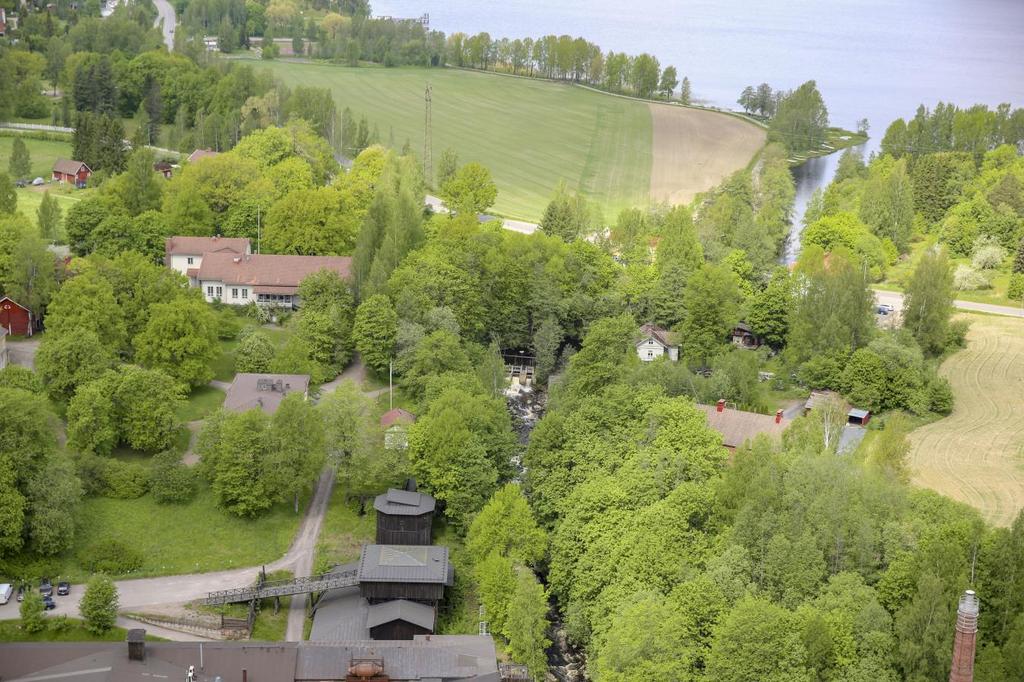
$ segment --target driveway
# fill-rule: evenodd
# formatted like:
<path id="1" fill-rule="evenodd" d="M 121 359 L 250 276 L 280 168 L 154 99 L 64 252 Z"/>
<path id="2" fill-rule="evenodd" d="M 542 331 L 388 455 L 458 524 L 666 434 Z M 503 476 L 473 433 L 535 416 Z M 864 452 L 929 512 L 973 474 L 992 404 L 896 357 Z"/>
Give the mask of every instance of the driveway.
<path id="1" fill-rule="evenodd" d="M 176 13 L 174 8 L 168 0 L 153 0 L 158 12 L 157 25 L 161 27 L 164 39 L 168 52 L 173 51 L 174 35 L 174 31 L 176 24 Z"/>
<path id="2" fill-rule="evenodd" d="M 34 336 L 19 340 L 12 340 L 8 339 L 7 343 L 8 353 L 8 357 L 11 364 L 21 365 L 30 369 L 34 369 L 34 362 L 37 351 L 42 339 L 38 336 Z"/>

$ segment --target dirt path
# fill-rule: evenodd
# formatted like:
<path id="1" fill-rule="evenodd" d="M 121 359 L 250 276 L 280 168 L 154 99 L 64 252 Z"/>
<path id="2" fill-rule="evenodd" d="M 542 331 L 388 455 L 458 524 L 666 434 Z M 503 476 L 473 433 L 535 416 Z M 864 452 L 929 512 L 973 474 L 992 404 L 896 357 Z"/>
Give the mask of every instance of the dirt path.
<path id="1" fill-rule="evenodd" d="M 689 203 L 697 193 L 711 189 L 732 173 L 745 167 L 766 142 L 766 133 L 764 129 L 735 117 L 715 112 L 670 105 L 650 103 L 653 130 L 653 146 L 650 194 L 652 202 L 665 201 L 671 204 Z"/>
<path id="2" fill-rule="evenodd" d="M 988 521 L 1008 527 L 1024 504 L 1024 353 L 1024 322 L 1016 319 L 971 315 L 971 329 L 968 335 L 968 348 L 945 360 L 939 372 L 951 382 L 956 398 L 955 410 L 949 417 L 915 430 L 909 435 L 912 445 L 909 460 L 915 483 L 976 507 Z"/>

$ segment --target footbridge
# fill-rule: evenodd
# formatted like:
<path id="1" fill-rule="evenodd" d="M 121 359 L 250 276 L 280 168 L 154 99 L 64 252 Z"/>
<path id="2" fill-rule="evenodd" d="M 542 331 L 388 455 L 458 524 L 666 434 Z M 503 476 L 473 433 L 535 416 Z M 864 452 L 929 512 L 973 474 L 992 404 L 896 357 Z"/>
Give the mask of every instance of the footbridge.
<path id="1" fill-rule="evenodd" d="M 259 573 L 259 580 L 253 585 L 208 593 L 207 597 L 198 601 L 201 605 L 222 605 L 231 603 L 248 602 L 255 600 L 301 594 L 321 593 L 327 590 L 358 585 L 358 570 L 354 568 L 336 572 L 298 578 L 266 581 L 264 572 Z"/>

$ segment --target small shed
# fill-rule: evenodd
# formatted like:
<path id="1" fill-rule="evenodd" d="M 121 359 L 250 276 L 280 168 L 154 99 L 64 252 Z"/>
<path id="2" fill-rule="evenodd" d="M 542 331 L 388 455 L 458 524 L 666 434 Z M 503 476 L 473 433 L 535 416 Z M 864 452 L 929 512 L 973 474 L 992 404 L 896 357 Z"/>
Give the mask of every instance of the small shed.
<path id="1" fill-rule="evenodd" d="M 454 569 L 448 558 L 448 548 L 443 546 L 412 546 L 375 544 L 363 546 L 359 563 L 358 576 L 361 594 L 371 605 L 395 599 L 404 599 L 434 605 L 444 598 L 445 587 L 454 585 Z"/>
<path id="2" fill-rule="evenodd" d="M 164 161 L 154 162 L 153 166 L 154 172 L 160 173 L 166 179 L 171 179 L 172 177 L 173 165 Z"/>
<path id="3" fill-rule="evenodd" d="M 374 505 L 377 515 L 377 524 L 376 543 L 381 544 L 408 545 L 430 545 L 432 541 L 432 521 L 436 505 L 434 498 L 423 493 L 405 490 L 391 489 L 375 498 Z"/>
<path id="4" fill-rule="evenodd" d="M 741 321 L 734 328 L 732 332 L 732 344 L 737 347 L 743 349 L 755 350 L 761 346 L 763 342 L 761 338 L 755 334 L 748 324 Z"/>
<path id="5" fill-rule="evenodd" d="M 386 449 L 406 449 L 408 445 L 408 426 L 416 421 L 416 415 L 401 408 L 394 408 L 383 414 L 380 419 L 380 424 L 384 431 L 384 441 Z"/>
<path id="6" fill-rule="evenodd" d="M 812 390 L 804 406 L 803 411 L 805 415 L 815 409 L 819 409 L 831 401 L 835 400 L 844 406 L 844 409 L 848 409 L 848 407 L 840 394 L 830 390 Z"/>
<path id="7" fill-rule="evenodd" d="M 58 159 L 54 164 L 52 172 L 52 179 L 62 184 L 67 183 L 72 184 L 77 188 L 84 188 L 92 172 L 88 165 L 81 161 L 62 159 Z"/>
<path id="8" fill-rule="evenodd" d="M 0 324 L 10 335 L 31 336 L 33 332 L 33 311 L 5 296 L 0 299 Z"/>
<path id="9" fill-rule="evenodd" d="M 848 419 L 847 420 L 849 424 L 860 426 L 866 426 L 870 419 L 871 415 L 870 411 L 858 408 L 851 408 L 847 415 Z"/>
<path id="10" fill-rule="evenodd" d="M 375 640 L 412 640 L 416 635 L 433 635 L 436 619 L 436 612 L 434 607 L 404 599 L 400 599 L 369 606 L 366 622 L 371 638 Z"/>

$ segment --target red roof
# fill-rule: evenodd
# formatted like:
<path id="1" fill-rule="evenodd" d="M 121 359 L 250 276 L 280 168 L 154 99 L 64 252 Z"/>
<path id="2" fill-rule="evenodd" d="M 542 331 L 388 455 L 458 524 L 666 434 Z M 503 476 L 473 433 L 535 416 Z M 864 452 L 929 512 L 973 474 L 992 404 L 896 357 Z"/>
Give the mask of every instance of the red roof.
<path id="1" fill-rule="evenodd" d="M 645 340 L 650 337 L 653 338 L 665 347 L 670 347 L 675 345 L 672 341 L 671 337 L 672 333 L 664 329 L 651 324 L 645 324 L 640 329 L 641 341 Z"/>
<path id="2" fill-rule="evenodd" d="M 219 152 L 214 151 L 209 149 L 201 150 L 197 149 L 190 154 L 188 158 L 188 162 L 194 162 L 203 158 L 214 157 L 219 155 Z"/>
<path id="3" fill-rule="evenodd" d="M 208 253 L 227 252 L 237 254 L 244 254 L 250 251 L 250 242 L 248 238 L 176 236 L 165 239 L 165 255 L 202 255 Z"/>
<path id="4" fill-rule="evenodd" d="M 717 406 L 698 404 L 697 408 L 705 412 L 708 419 L 708 426 L 722 435 L 723 445 L 730 448 L 737 448 L 761 434 L 766 434 L 772 438 L 778 438 L 789 425 L 792 420 L 782 417 L 777 423 L 775 416 L 726 408 L 719 412 Z"/>
<path id="5" fill-rule="evenodd" d="M 66 175 L 77 175 L 81 170 L 84 167 L 87 172 L 91 172 L 91 169 L 83 162 L 75 160 L 57 159 L 53 166 L 53 172 L 60 173 Z"/>
<path id="6" fill-rule="evenodd" d="M 197 276 L 200 281 L 220 281 L 230 285 L 243 285 L 265 287 L 286 287 L 294 289 L 308 276 L 323 269 L 335 271 L 344 278 L 348 278 L 351 268 L 352 257 L 284 255 L 237 255 L 230 253 L 205 253 Z M 289 290 L 280 293 L 295 293 Z"/>
<path id="7" fill-rule="evenodd" d="M 383 414 L 380 419 L 380 425 L 386 428 L 391 426 L 396 423 L 411 423 L 415 421 L 416 417 L 413 413 L 407 411 L 401 408 L 395 408 Z"/>

